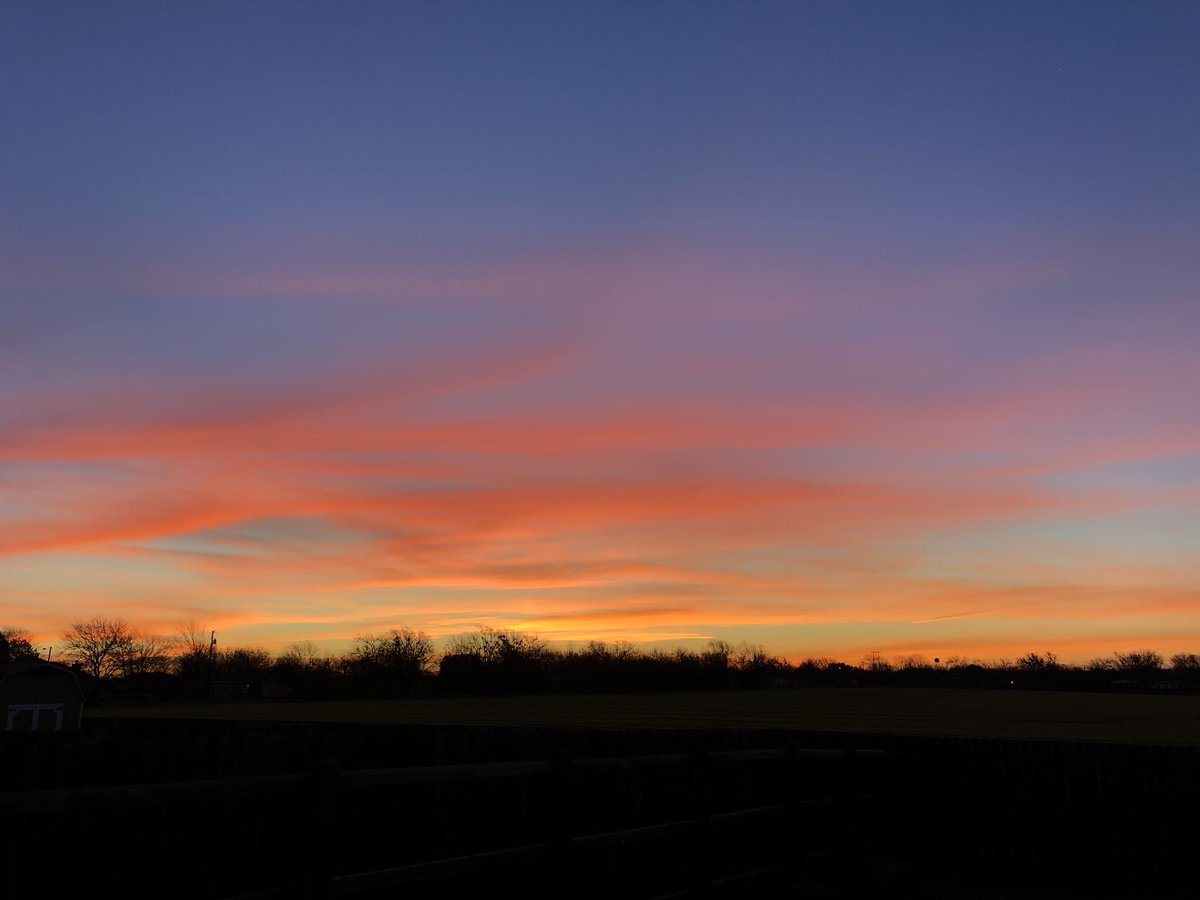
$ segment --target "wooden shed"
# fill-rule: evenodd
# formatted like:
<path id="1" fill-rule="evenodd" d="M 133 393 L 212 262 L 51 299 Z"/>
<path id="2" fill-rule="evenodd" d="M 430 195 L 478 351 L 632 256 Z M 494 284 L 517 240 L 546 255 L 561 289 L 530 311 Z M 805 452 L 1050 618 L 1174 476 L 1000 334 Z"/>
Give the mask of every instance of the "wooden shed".
<path id="1" fill-rule="evenodd" d="M 76 730 L 81 727 L 83 706 L 85 697 L 75 672 L 66 666 L 38 659 L 34 659 L 0 665 L 0 709 L 5 715 L 5 731 L 46 732 Z"/>

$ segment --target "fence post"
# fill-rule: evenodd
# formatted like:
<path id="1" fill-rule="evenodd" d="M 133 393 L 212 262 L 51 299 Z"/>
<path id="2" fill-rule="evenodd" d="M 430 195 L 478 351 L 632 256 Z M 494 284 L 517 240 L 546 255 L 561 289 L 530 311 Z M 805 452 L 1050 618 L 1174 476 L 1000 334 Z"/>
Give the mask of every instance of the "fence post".
<path id="1" fill-rule="evenodd" d="M 866 809 L 862 798 L 863 758 L 856 748 L 850 748 L 843 751 L 846 805 L 848 810 L 844 839 L 847 844 L 844 858 L 855 871 L 862 871 L 865 861 L 865 852 L 867 840 L 864 824 L 866 819 Z"/>
<path id="2" fill-rule="evenodd" d="M 571 876 L 571 842 L 574 830 L 573 787 L 574 768 L 573 761 L 566 753 L 560 752 L 551 762 L 551 770 L 548 776 L 549 797 L 548 822 L 550 832 L 548 836 L 551 854 L 550 869 L 552 876 L 549 884 L 567 884 Z"/>
<path id="3" fill-rule="evenodd" d="M 802 828 L 802 808 L 800 802 L 802 800 L 800 762 L 796 741 L 786 741 L 785 748 L 787 755 L 785 770 L 786 781 L 784 795 L 788 807 L 784 840 L 783 857 L 788 884 L 794 888 L 798 888 L 802 880 L 802 866 L 798 863 L 802 858 L 801 840 Z"/>
<path id="4" fill-rule="evenodd" d="M 302 888 L 302 895 L 309 900 L 328 897 L 331 880 L 334 874 L 335 862 L 334 856 L 341 843 L 334 837 L 342 825 L 340 812 L 340 774 L 338 760 L 325 758 L 321 760 L 313 776 L 315 808 L 307 838 L 303 843 L 306 854 L 304 870 L 305 882 Z"/>
<path id="5" fill-rule="evenodd" d="M 691 885 L 693 896 L 706 898 L 711 896 L 713 864 L 711 857 L 712 850 L 708 769 L 708 754 L 702 750 L 691 755 L 691 790 L 693 835 Z"/>

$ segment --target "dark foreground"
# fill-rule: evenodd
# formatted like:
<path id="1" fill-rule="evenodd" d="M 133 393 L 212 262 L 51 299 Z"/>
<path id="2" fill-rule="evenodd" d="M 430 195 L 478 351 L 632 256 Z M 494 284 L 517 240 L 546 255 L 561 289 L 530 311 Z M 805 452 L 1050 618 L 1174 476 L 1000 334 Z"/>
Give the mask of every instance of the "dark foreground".
<path id="1" fill-rule="evenodd" d="M 7 894 L 89 892 L 135 897 L 622 897 L 872 897 L 927 898 L 1192 897 L 1199 873 L 1191 828 L 1168 823 L 1189 820 L 1200 799 L 1200 756 L 1196 748 L 865 734 L 779 729 L 616 729 L 284 723 L 113 719 L 80 736 L 14 736 L 0 743 L 0 809 Z"/>

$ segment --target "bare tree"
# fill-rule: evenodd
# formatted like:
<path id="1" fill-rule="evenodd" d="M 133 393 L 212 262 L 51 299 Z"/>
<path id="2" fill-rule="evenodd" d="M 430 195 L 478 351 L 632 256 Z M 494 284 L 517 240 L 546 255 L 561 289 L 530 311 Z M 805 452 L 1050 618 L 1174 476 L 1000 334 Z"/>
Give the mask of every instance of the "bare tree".
<path id="1" fill-rule="evenodd" d="M 450 655 L 475 655 L 485 664 L 501 664 L 531 661 L 543 661 L 549 654 L 549 650 L 537 635 L 517 631 L 497 630 L 485 625 L 475 632 L 453 636 L 447 642 L 446 652 Z"/>
<path id="2" fill-rule="evenodd" d="M 88 672 L 98 678 L 112 677 L 121 673 L 121 659 L 129 653 L 134 640 L 134 633 L 129 623 L 121 619 L 96 616 L 86 621 L 72 623 L 64 632 L 62 639 L 66 658 L 78 663 Z"/>
<path id="3" fill-rule="evenodd" d="M 176 643 L 169 637 L 132 631 L 128 641 L 116 651 L 116 669 L 123 678 L 147 674 L 160 674 L 169 671 L 171 664 L 171 653 Z"/>
<path id="4" fill-rule="evenodd" d="M 1171 657 L 1170 661 L 1171 667 L 1176 673 L 1184 672 L 1193 673 L 1200 671 L 1200 655 L 1193 653 L 1177 653 Z"/>
<path id="5" fill-rule="evenodd" d="M 516 631 L 502 631 L 483 626 L 477 632 L 458 635 L 448 640 L 440 674 L 448 683 L 458 683 L 471 689 L 492 692 L 529 691 L 541 689 L 546 680 L 549 665 L 555 654 L 537 636 Z"/>
<path id="6" fill-rule="evenodd" d="M 608 642 L 597 640 L 590 640 L 582 652 L 583 656 L 594 659 L 608 661 L 615 663 L 626 663 L 640 656 L 640 651 L 631 643 L 627 641 L 620 641 Z"/>
<path id="7" fill-rule="evenodd" d="M 771 657 L 767 653 L 764 646 L 760 644 L 753 644 L 743 641 L 734 648 L 731 660 L 733 666 L 740 671 L 749 672 L 760 672 L 770 669 L 783 667 L 782 661 Z"/>
<path id="8" fill-rule="evenodd" d="M 361 668 L 385 671 L 405 679 L 415 679 L 432 666 L 434 657 L 434 644 L 426 633 L 406 628 L 388 630 L 385 634 L 362 635 L 355 638 L 356 644 L 351 657 Z"/>
<path id="9" fill-rule="evenodd" d="M 203 656 L 208 654 L 211 639 L 209 630 L 201 628 L 195 621 L 177 622 L 171 635 L 172 642 L 181 655 L 194 654 Z"/>
<path id="10" fill-rule="evenodd" d="M 171 637 L 176 652 L 172 660 L 172 667 L 177 674 L 192 679 L 211 677 L 215 661 L 215 648 L 212 632 L 199 626 L 195 621 L 177 623 Z"/>
<path id="11" fill-rule="evenodd" d="M 326 658 L 321 652 L 319 647 L 313 640 L 290 643 L 276 658 L 276 663 L 297 668 L 312 668 L 326 663 Z"/>
<path id="12" fill-rule="evenodd" d="M 1162 655 L 1156 651 L 1150 650 L 1142 650 L 1115 654 L 1118 667 L 1121 671 L 1144 675 L 1149 675 L 1157 673 L 1163 668 L 1164 662 Z"/>
<path id="13" fill-rule="evenodd" d="M 260 647 L 236 647 L 220 651 L 216 655 L 216 670 L 221 677 L 243 680 L 248 682 L 261 679 L 270 668 L 272 660 L 269 651 Z"/>
<path id="14" fill-rule="evenodd" d="M 860 667 L 865 670 L 871 672 L 889 672 L 893 671 L 893 667 L 891 663 L 887 662 L 879 651 L 872 651 L 863 657 L 860 663 Z"/>
<path id="15" fill-rule="evenodd" d="M 707 665 L 724 670 L 729 667 L 733 657 L 734 649 L 728 641 L 718 638 L 714 638 L 709 640 L 701 654 L 701 658 Z"/>
<path id="16" fill-rule="evenodd" d="M 1108 657 L 1093 659 L 1086 667 L 1092 671 L 1107 671 L 1119 673 L 1126 676 L 1152 677 L 1162 670 L 1164 663 L 1163 657 L 1158 652 L 1151 650 L 1141 650 L 1143 651 L 1117 652 Z"/>
<path id="17" fill-rule="evenodd" d="M 1043 654 L 1032 652 L 1018 659 L 1015 666 L 1022 671 L 1039 673 L 1056 672 L 1061 668 L 1056 655 L 1048 651 Z"/>

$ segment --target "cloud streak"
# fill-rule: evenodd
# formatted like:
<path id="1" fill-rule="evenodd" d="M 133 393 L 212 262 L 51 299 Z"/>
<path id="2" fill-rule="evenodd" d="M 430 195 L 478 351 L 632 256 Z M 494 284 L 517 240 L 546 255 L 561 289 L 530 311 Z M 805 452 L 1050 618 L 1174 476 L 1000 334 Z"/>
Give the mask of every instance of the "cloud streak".
<path id="1" fill-rule="evenodd" d="M 20 353 L 21 390 L 0 397 L 0 585 L 9 619 L 50 636 L 70 618 L 103 608 L 162 625 L 193 618 L 227 630 L 231 640 L 284 643 L 299 636 L 343 643 L 359 632 L 406 623 L 442 636 L 481 624 L 532 629 L 558 641 L 619 638 L 660 642 L 746 637 L 793 656 L 885 648 L 939 655 L 1008 651 L 1028 636 L 1083 648 L 1113 637 L 1077 637 L 1101 622 L 1114 635 L 1138 622 L 1157 647 L 1192 636 L 1200 570 L 1186 558 L 1144 548 L 1148 531 L 1167 546 L 1180 529 L 1200 526 L 1200 497 L 1185 461 L 1200 454 L 1200 433 L 1178 410 L 1194 408 L 1200 367 L 1172 341 L 1152 342 L 1096 327 L 1076 342 L 1042 310 L 1014 325 L 1001 315 L 1026 293 L 1062 289 L 1080 275 L 1068 260 L 992 259 L 879 270 L 756 259 L 755 263 L 647 244 L 600 257 L 582 252 L 459 273 L 279 269 L 172 278 L 152 271 L 109 286 L 165 291 L 188 314 L 248 297 L 243 326 L 256 335 L 286 322 L 295 349 L 230 353 L 228 366 L 175 367 L 153 358 L 153 335 L 130 339 L 135 362 L 117 366 L 112 345 L 83 368 L 68 351 L 78 345 L 30 328 L 43 353 Z M 313 306 L 339 310 L 338 340 L 327 343 L 299 326 Z M 222 342 L 240 337 L 224 325 L 196 338 L 198 359 L 221 358 Z M 82 284 L 30 277 L 49 293 L 83 291 Z M 1100 528 L 1129 538 L 1117 555 L 1094 536 Z"/>

